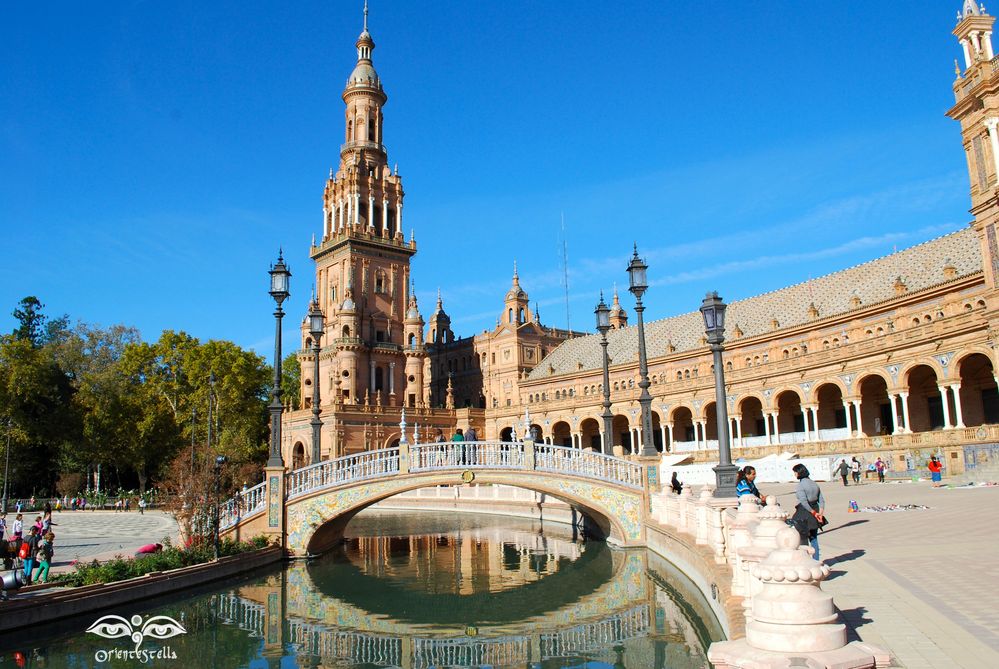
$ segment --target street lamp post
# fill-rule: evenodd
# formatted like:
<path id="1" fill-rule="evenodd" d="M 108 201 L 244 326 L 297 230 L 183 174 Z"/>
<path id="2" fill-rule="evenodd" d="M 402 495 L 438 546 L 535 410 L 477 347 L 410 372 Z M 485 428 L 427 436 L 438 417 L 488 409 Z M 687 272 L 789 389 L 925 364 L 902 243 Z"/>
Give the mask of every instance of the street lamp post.
<path id="1" fill-rule="evenodd" d="M 221 475 L 222 466 L 227 462 L 227 457 L 223 455 L 218 455 L 215 460 L 214 477 L 214 495 L 215 499 L 214 510 L 214 557 L 217 562 L 220 556 L 220 537 Z"/>
<path id="2" fill-rule="evenodd" d="M 716 397 L 716 413 L 719 450 L 719 463 L 714 469 L 716 476 L 716 488 L 714 493 L 716 497 L 736 497 L 736 481 L 738 468 L 732 464 L 722 353 L 723 349 L 726 306 L 716 291 L 706 295 L 700 308 L 704 319 L 706 336 L 713 355 L 713 361 Z"/>
<path id="3" fill-rule="evenodd" d="M 314 297 L 308 314 L 310 333 L 312 337 L 312 350 L 314 358 L 312 412 L 313 416 L 311 421 L 312 433 L 312 464 L 318 463 L 321 459 L 321 434 L 322 422 L 320 418 L 320 363 L 320 340 L 324 332 L 324 315 L 319 307 L 318 300 Z"/>
<path id="4" fill-rule="evenodd" d="M 629 276 L 629 291 L 636 297 L 636 305 L 635 309 L 638 321 L 640 386 L 641 390 L 639 398 L 641 410 L 641 438 L 642 444 L 641 457 L 654 457 L 658 455 L 655 448 L 651 412 L 652 397 L 648 389 L 651 385 L 648 377 L 647 360 L 643 316 L 644 307 L 642 303 L 642 296 L 648 287 L 646 271 L 648 267 L 637 254 L 637 243 L 634 248 L 634 254 L 627 269 Z"/>
<path id="5" fill-rule="evenodd" d="M 603 408 L 602 418 L 603 424 L 603 454 L 610 456 L 613 452 L 613 414 L 611 410 L 609 371 L 608 343 L 607 334 L 610 329 L 609 316 L 609 308 L 604 301 L 601 290 L 600 301 L 595 310 L 597 322 L 596 326 L 601 335 L 603 378 L 603 400 L 602 404 Z"/>
<path id="6" fill-rule="evenodd" d="M 270 294 L 276 302 L 276 309 L 274 313 L 276 321 L 274 373 L 272 399 L 269 405 L 269 409 L 271 420 L 270 451 L 267 467 L 284 467 L 281 451 L 281 418 L 283 411 L 281 383 L 282 378 L 281 357 L 282 334 L 281 323 L 284 312 L 281 305 L 290 293 L 290 280 L 291 274 L 284 262 L 282 255 L 279 251 L 279 257 L 276 264 L 272 265 L 269 271 L 270 277 Z"/>
<path id="7" fill-rule="evenodd" d="M 3 488 L 2 509 L 2 513 L 7 513 L 8 495 L 9 467 L 10 455 L 10 447 L 13 422 L 13 418 L 8 418 L 7 442 L 5 452 L 4 484 Z"/>

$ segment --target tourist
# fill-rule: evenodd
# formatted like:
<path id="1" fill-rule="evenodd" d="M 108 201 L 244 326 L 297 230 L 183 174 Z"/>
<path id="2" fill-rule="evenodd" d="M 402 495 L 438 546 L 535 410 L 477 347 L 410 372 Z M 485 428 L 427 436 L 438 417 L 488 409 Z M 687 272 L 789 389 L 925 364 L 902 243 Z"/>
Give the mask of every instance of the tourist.
<path id="1" fill-rule="evenodd" d="M 850 464 L 852 476 L 853 480 L 855 484 L 860 484 L 860 479 L 861 465 L 858 459 L 854 456 Z"/>
<path id="2" fill-rule="evenodd" d="M 44 525 L 42 516 L 37 516 L 33 526 L 35 528 L 37 536 L 40 538 L 42 537 Z"/>
<path id="3" fill-rule="evenodd" d="M 938 488 L 942 486 L 942 464 L 933 454 L 930 461 L 927 465 L 929 471 L 930 471 L 932 483 L 932 487 Z"/>
<path id="4" fill-rule="evenodd" d="M 36 554 L 36 558 L 38 566 L 38 575 L 33 581 L 47 583 L 48 579 L 50 566 L 54 552 L 53 543 L 55 535 L 51 532 L 47 532 L 39 542 Z"/>
<path id="5" fill-rule="evenodd" d="M 820 560 L 819 542 L 817 538 L 818 530 L 827 524 L 824 514 L 825 501 L 819 486 L 810 479 L 809 470 L 801 463 L 795 465 L 792 469 L 798 481 L 795 491 L 797 502 L 791 521 L 799 533 L 802 545 L 810 545 L 814 550 L 813 558 Z"/>
<path id="6" fill-rule="evenodd" d="M 879 483 L 885 483 L 885 473 L 886 465 L 884 461 L 879 457 L 876 462 L 874 466 L 877 474 Z"/>
<path id="7" fill-rule="evenodd" d="M 31 496 L 29 503 L 30 503 L 30 507 L 33 511 L 36 505 L 36 501 L 37 501 L 34 495 Z"/>
<path id="8" fill-rule="evenodd" d="M 23 536 L 23 522 L 21 513 L 17 513 L 14 521 L 12 525 L 12 538 L 16 541 L 20 541 Z"/>
<path id="9" fill-rule="evenodd" d="M 462 429 L 460 428 L 456 428 L 455 432 L 450 441 L 460 445 L 454 445 L 454 454 L 457 464 L 464 465 L 465 463 L 465 448 L 463 442 L 465 441 Z"/>
<path id="10" fill-rule="evenodd" d="M 139 511 L 140 515 L 144 515 L 144 510 L 146 506 L 145 498 L 140 498 L 137 504 Z M 245 495 L 246 486 L 245 483 L 243 489 Z M 240 501 L 242 501 L 242 497 L 240 497 Z"/>
<path id="11" fill-rule="evenodd" d="M 6 523 L 6 513 L 0 513 L 0 542 L 2 542 L 6 533 L 7 526 Z"/>
<path id="12" fill-rule="evenodd" d="M 465 441 L 472 442 L 477 441 L 477 435 L 475 429 L 470 425 L 465 433 Z"/>
<path id="13" fill-rule="evenodd" d="M 836 469 L 836 473 L 841 476 L 844 487 L 848 485 L 848 476 L 850 473 L 850 466 L 844 458 Z"/>
<path id="14" fill-rule="evenodd" d="M 19 554 L 22 558 L 23 562 L 23 570 L 26 584 L 30 584 L 40 537 L 34 525 L 29 530 L 29 535 L 19 550 Z"/>
<path id="15" fill-rule="evenodd" d="M 131 503 L 130 498 L 131 497 L 126 497 L 123 502 L 123 508 L 124 512 L 130 512 Z"/>
<path id="16" fill-rule="evenodd" d="M 678 495 L 682 493 L 683 484 L 678 480 L 677 472 L 674 470 L 672 473 L 671 484 L 670 482 L 672 492 Z"/>
<path id="17" fill-rule="evenodd" d="M 761 494 L 758 490 L 754 482 L 757 475 L 755 468 L 751 466 L 747 465 L 737 472 L 736 487 L 737 498 L 746 495 L 750 495 L 756 497 L 761 503 L 765 503 Z"/>

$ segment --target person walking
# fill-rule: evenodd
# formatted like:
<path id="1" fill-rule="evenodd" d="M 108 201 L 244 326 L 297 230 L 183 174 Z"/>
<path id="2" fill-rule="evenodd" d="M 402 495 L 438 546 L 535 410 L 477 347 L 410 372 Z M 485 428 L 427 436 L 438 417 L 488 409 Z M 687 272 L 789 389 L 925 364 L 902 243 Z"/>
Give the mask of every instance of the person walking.
<path id="1" fill-rule="evenodd" d="M 932 487 L 938 488 L 942 486 L 942 464 L 933 454 L 930 461 L 927 465 L 927 467 L 931 475 Z"/>
<path id="2" fill-rule="evenodd" d="M 820 561 L 820 552 L 818 538 L 818 530 L 827 524 L 824 514 L 825 501 L 819 486 L 810 479 L 810 474 L 805 465 L 798 463 L 792 469 L 798 481 L 795 491 L 797 503 L 791 522 L 798 531 L 803 545 L 809 544 L 814 550 L 813 558 Z"/>
<path id="3" fill-rule="evenodd" d="M 20 541 L 23 537 L 23 525 L 22 514 L 18 512 L 12 525 L 12 536 L 15 541 Z"/>
<path id="4" fill-rule="evenodd" d="M 885 483 L 885 473 L 886 465 L 884 461 L 879 457 L 875 464 L 875 468 L 878 478 L 879 483 Z"/>
<path id="5" fill-rule="evenodd" d="M 850 473 L 850 466 L 844 458 L 841 462 L 836 469 L 836 473 L 841 476 L 842 480 L 843 486 L 848 486 L 848 476 Z"/>
<path id="6" fill-rule="evenodd" d="M 140 515 L 144 515 L 144 510 L 146 506 L 146 503 L 144 498 L 140 498 L 137 504 Z M 244 484 L 244 492 L 246 486 Z"/>
<path id="7" fill-rule="evenodd" d="M 37 533 L 36 527 L 32 526 L 29 530 L 29 534 L 22 547 L 19 554 L 23 555 L 23 571 L 26 584 L 31 584 L 31 578 L 35 563 L 36 555 L 40 538 Z"/>
<path id="8" fill-rule="evenodd" d="M 861 465 L 858 459 L 854 456 L 850 464 L 851 471 L 853 480 L 855 484 L 859 484 L 860 482 Z"/>
<path id="9" fill-rule="evenodd" d="M 0 542 L 2 542 L 6 533 L 7 527 L 6 518 L 6 514 L 2 513 L 0 516 Z"/>
<path id="10" fill-rule="evenodd" d="M 737 472 L 736 487 L 737 498 L 740 498 L 745 495 L 750 495 L 755 497 L 759 500 L 761 504 L 766 503 L 754 482 L 757 475 L 755 468 L 747 465 Z"/>
<path id="11" fill-rule="evenodd" d="M 465 449 L 463 443 L 465 439 L 461 428 L 456 428 L 455 432 L 451 439 L 455 444 L 453 453 L 458 464 L 463 465 L 465 464 Z"/>

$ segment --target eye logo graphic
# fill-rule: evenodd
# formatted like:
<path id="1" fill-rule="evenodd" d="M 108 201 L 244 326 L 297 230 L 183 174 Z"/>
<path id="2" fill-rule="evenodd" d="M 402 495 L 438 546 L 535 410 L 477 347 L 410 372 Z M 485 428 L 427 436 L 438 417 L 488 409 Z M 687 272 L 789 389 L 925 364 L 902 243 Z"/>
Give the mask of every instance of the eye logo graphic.
<path id="1" fill-rule="evenodd" d="M 130 620 L 116 615 L 108 615 L 102 617 L 93 623 L 86 631 L 108 639 L 127 637 L 135 643 L 135 652 L 137 652 L 144 638 L 165 639 L 186 633 L 185 628 L 172 618 L 165 616 L 153 616 L 143 623 L 141 615 L 133 615 Z"/>

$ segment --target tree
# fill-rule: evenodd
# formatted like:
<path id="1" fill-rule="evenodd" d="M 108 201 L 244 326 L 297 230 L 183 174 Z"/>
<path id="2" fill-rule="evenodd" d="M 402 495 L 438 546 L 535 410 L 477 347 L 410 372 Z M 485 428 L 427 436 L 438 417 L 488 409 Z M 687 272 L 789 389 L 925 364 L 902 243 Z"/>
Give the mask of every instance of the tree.
<path id="1" fill-rule="evenodd" d="M 301 399 L 300 395 L 301 385 L 301 363 L 298 357 L 298 352 L 291 352 L 282 360 L 282 377 L 281 386 L 283 403 L 295 409 L 301 408 Z"/>
<path id="2" fill-rule="evenodd" d="M 61 340 L 67 335 L 68 317 L 64 316 L 49 320 L 42 312 L 44 306 L 36 296 L 27 296 L 20 301 L 18 306 L 12 313 L 19 324 L 12 333 L 16 339 L 29 341 L 33 347 L 38 347 L 51 342 Z"/>

